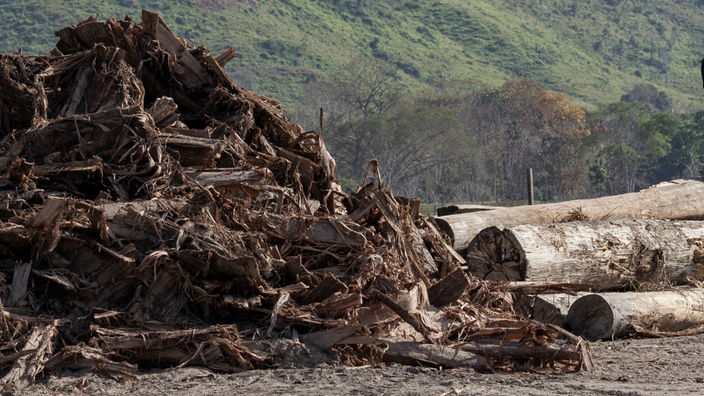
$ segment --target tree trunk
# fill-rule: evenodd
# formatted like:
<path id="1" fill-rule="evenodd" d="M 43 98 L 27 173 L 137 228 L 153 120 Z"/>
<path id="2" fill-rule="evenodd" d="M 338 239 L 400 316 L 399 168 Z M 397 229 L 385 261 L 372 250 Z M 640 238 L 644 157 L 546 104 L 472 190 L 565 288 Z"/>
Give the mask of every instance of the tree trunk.
<path id="1" fill-rule="evenodd" d="M 547 204 L 511 207 L 469 213 L 457 214 L 435 218 L 440 228 L 451 237 L 455 249 L 459 251 L 467 248 L 470 241 L 482 230 L 491 226 L 510 227 L 522 224 L 540 224 L 589 219 L 594 220 L 639 219 L 643 218 L 685 220 L 695 220 L 704 219 L 704 202 L 701 198 L 704 194 L 704 183 L 691 180 L 676 180 L 668 183 L 662 183 L 639 192 L 591 199 L 577 200 Z"/>
<path id="2" fill-rule="evenodd" d="M 564 293 L 558 293 L 554 294 L 535 295 L 531 302 L 529 313 L 532 319 L 540 322 L 552 324 L 557 326 L 564 327 L 567 323 L 567 316 L 570 306 L 585 293 L 578 293 L 575 295 Z"/>
<path id="3" fill-rule="evenodd" d="M 483 230 L 470 244 L 467 254 L 467 264 L 470 272 L 481 278 L 491 280 L 522 280 L 542 282 L 560 282 L 586 285 L 592 290 L 606 290 L 621 289 L 648 283 L 659 283 L 684 284 L 693 279 L 704 280 L 704 262 L 702 254 L 704 247 L 704 221 L 623 220 L 611 222 L 589 222 L 583 221 L 555 224 L 523 225 L 503 230 L 493 227 Z"/>
<path id="4" fill-rule="evenodd" d="M 607 293 L 586 295 L 576 300 L 571 306 L 568 313 L 568 323 L 572 331 L 591 340 L 609 339 L 625 335 L 634 327 L 663 331 L 680 331 L 704 325 L 704 288 L 667 291 L 631 293 Z"/>

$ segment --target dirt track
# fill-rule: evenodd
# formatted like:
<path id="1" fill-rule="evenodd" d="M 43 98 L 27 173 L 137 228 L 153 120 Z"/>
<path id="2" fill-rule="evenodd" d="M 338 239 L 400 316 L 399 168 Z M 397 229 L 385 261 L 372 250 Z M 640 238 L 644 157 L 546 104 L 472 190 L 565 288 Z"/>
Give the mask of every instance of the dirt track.
<path id="1" fill-rule="evenodd" d="M 215 374 L 208 370 L 196 368 L 176 369 L 143 373 L 136 380 L 122 383 L 88 374 L 77 376 L 69 373 L 43 380 L 20 393 L 26 395 L 95 394 L 114 395 L 134 394 L 151 395 L 178 394 L 182 396 L 227 395 L 240 394 L 283 395 L 293 394 L 308 395 L 350 394 L 369 395 L 470 395 L 474 394 L 489 395 L 521 394 L 526 395 L 563 395 L 568 394 L 591 395 L 634 395 L 701 394 L 704 381 L 704 335 L 661 339 L 639 339 L 592 343 L 592 349 L 597 366 L 595 372 L 558 375 L 485 373 L 481 374 L 468 370 L 442 370 L 395 365 L 381 369 L 368 367 L 359 368 L 337 367 L 330 365 L 312 368 L 284 368 L 261 371 L 252 371 L 228 375 Z"/>

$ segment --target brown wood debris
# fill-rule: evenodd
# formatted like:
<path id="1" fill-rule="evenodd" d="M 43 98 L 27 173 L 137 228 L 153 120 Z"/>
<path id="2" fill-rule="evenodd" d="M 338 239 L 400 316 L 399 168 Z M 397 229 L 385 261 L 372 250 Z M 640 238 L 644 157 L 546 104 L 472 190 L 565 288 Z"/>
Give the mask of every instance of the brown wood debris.
<path id="1" fill-rule="evenodd" d="M 195 47 L 175 35 L 157 14 L 144 11 L 141 24 L 128 19 L 101 22 L 91 19 L 56 32 L 60 40 L 47 56 L 0 55 L 0 307 L 0 389 L 20 389 L 38 376 L 62 369 L 91 370 L 117 378 L 131 378 L 140 368 L 197 365 L 225 372 L 270 367 L 277 355 L 248 347 L 251 342 L 291 338 L 325 350 L 346 362 L 358 361 L 365 348 L 378 348 L 384 360 L 443 366 L 525 368 L 549 366 L 559 370 L 573 370 L 584 356 L 574 339 L 557 345 L 558 330 L 527 319 L 518 319 L 505 301 L 505 292 L 458 270 L 465 263 L 430 222 L 418 214 L 418 201 L 402 199 L 373 183 L 347 196 L 336 183 L 335 162 L 319 136 L 290 121 L 278 103 L 236 86 L 221 67 L 236 54 L 233 50 L 215 58 L 206 47 Z M 511 353 L 487 355 L 473 344 L 478 337 L 499 343 L 511 341 Z"/>

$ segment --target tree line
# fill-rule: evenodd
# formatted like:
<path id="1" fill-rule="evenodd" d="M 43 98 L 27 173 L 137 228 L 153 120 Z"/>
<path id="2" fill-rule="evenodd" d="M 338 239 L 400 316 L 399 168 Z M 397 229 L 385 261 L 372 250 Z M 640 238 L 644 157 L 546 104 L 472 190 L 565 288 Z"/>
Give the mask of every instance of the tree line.
<path id="1" fill-rule="evenodd" d="M 565 94 L 552 91 L 532 80 L 510 80 L 498 88 L 478 88 L 470 81 L 447 81 L 440 83 L 430 92 L 405 93 L 392 69 L 372 60 L 356 60 L 333 80 L 313 82 L 292 115 L 309 129 L 317 129 L 317 109 L 324 108 L 324 140 L 337 162 L 341 184 L 349 189 L 362 184 L 371 176 L 367 164 L 373 158 L 379 163 L 385 184 L 401 195 L 416 196 L 429 203 L 466 202 L 513 202 L 526 200 L 525 176 L 527 167 L 533 169 L 537 201 L 552 201 L 591 197 L 632 192 L 664 180 L 698 177 L 704 162 L 704 112 L 693 114 L 678 114 L 672 111 L 670 98 L 651 85 L 637 85 L 617 102 L 588 111 L 572 103 Z"/>

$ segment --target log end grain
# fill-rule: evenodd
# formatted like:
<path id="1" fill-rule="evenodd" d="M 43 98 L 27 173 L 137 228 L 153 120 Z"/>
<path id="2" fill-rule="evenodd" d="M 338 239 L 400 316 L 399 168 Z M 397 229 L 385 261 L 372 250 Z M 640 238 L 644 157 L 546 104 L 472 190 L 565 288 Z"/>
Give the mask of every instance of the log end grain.
<path id="1" fill-rule="evenodd" d="M 609 303 L 602 297 L 596 294 L 590 294 L 577 299 L 570 307 L 567 316 L 567 322 L 572 332 L 577 335 L 582 336 L 590 340 L 610 339 L 613 335 L 614 321 L 614 313 Z"/>
<path id="2" fill-rule="evenodd" d="M 496 227 L 490 227 L 483 230 L 472 239 L 467 249 L 466 259 L 469 272 L 482 279 L 494 281 L 522 281 L 526 279 L 526 266 L 525 253 L 511 231 L 507 230 L 501 230 Z"/>
<path id="3" fill-rule="evenodd" d="M 454 232 L 452 228 L 448 222 L 446 220 L 439 217 L 433 217 L 434 220 L 437 225 L 439 230 L 450 238 L 450 243 L 453 247 L 455 243 L 455 237 Z"/>

